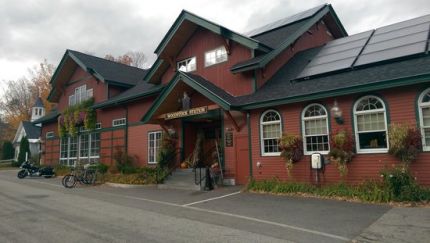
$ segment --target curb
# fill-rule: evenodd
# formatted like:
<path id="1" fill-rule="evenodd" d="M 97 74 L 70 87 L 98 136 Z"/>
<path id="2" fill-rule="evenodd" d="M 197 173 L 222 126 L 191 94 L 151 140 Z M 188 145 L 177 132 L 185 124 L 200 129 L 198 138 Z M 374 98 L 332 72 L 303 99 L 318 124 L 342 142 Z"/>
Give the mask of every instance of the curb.
<path id="1" fill-rule="evenodd" d="M 114 187 L 117 188 L 139 188 L 152 187 L 155 186 L 151 184 L 147 185 L 140 185 L 126 184 L 114 183 L 108 182 L 103 183 L 108 186 Z"/>

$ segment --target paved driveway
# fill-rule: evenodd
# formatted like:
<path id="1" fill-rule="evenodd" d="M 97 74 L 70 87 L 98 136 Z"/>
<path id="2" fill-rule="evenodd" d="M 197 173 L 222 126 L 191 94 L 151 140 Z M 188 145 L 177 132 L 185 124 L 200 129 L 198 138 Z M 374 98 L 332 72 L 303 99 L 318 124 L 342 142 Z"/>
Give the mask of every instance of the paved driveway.
<path id="1" fill-rule="evenodd" d="M 284 197 L 246 193 L 242 193 L 238 187 L 224 188 L 209 192 L 199 192 L 176 190 L 159 190 L 151 186 L 131 189 L 113 188 L 108 186 L 82 187 L 67 189 L 62 187 L 59 179 L 30 178 L 21 180 L 16 178 L 16 171 L 0 171 L 0 242 L 75 242 L 79 241 L 86 242 L 283 242 L 287 241 L 298 242 L 345 242 L 356 238 L 391 208 L 386 206 L 294 197 Z"/>

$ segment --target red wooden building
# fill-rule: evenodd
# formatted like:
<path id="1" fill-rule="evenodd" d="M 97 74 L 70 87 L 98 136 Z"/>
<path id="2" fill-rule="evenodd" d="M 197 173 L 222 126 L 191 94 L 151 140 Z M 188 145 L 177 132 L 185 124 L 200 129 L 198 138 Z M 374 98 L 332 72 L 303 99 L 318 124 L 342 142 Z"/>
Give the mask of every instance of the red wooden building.
<path id="1" fill-rule="evenodd" d="M 139 166 L 152 166 L 156 164 L 163 129 L 178 136 L 177 148 L 180 153 L 178 164 L 193 154 L 198 136 L 204 137 L 203 152 L 210 152 L 214 146 L 219 146 L 226 182 L 244 185 L 250 177 L 257 179 L 273 178 L 288 179 L 284 161 L 280 156 L 278 140 L 284 132 L 302 136 L 305 156 L 293 168 L 292 175 L 295 180 L 313 182 L 315 172 L 310 168 L 309 155 L 316 152 L 326 155 L 330 150 L 330 132 L 345 128 L 356 140 L 356 156 L 348 165 L 349 172 L 345 180 L 352 183 L 378 177 L 385 164 L 398 163 L 397 159 L 388 154 L 388 126 L 393 123 L 416 124 L 422 131 L 423 151 L 411 168 L 420 183 L 430 185 L 430 106 L 429 15 L 349 36 L 331 6 L 326 4 L 283 19 L 244 34 L 240 34 L 183 10 L 154 52 L 159 57 L 149 70 L 138 69 L 74 51 L 67 50 L 51 81 L 52 89 L 49 100 L 58 104 L 58 109 L 35 122 L 42 123 L 43 149 L 43 162 L 47 164 L 63 163 L 71 166 L 76 161 L 98 161 L 110 165 L 114 165 L 113 156 L 116 149 L 121 149 L 134 156 Z M 77 136 L 60 138 L 57 129 L 58 118 L 69 105 L 83 101 L 90 97 L 94 98 L 98 124 L 96 130 L 79 132 Z M 325 183 L 337 182 L 340 178 L 335 165 L 329 162 L 320 178 Z M 342 117 L 334 117 L 331 113 L 333 106 L 342 112 Z"/>

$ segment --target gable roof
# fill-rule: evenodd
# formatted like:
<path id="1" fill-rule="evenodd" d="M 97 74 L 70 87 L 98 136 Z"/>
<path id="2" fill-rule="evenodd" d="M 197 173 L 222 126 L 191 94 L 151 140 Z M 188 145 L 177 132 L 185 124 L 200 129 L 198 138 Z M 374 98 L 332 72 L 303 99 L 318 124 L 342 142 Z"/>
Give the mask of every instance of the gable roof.
<path id="1" fill-rule="evenodd" d="M 162 59 L 176 56 L 177 52 L 181 50 L 182 48 L 193 34 L 197 28 L 204 28 L 224 37 L 225 38 L 230 39 L 238 43 L 251 49 L 260 51 L 266 53 L 272 50 L 272 48 L 257 40 L 233 31 L 225 27 L 203 18 L 185 10 L 182 11 L 168 31 L 157 47 L 154 52 L 157 54 L 158 58 L 154 65 L 150 69 L 150 70 L 144 79 L 151 83 L 157 83 L 157 73 L 165 71 L 170 65 Z"/>
<path id="2" fill-rule="evenodd" d="M 36 100 L 35 105 L 32 107 L 44 108 L 44 105 L 42 100 L 39 96 Z"/>
<path id="3" fill-rule="evenodd" d="M 203 95 L 210 100 L 217 104 L 221 107 L 226 110 L 230 110 L 231 106 L 235 104 L 235 98 L 211 82 L 200 76 L 188 73 L 177 71 L 175 75 L 155 100 L 152 105 L 142 118 L 141 120 L 145 123 L 151 120 L 151 119 L 157 110 L 167 97 L 175 88 L 177 84 L 181 81 Z"/>
<path id="4" fill-rule="evenodd" d="M 262 68 L 266 65 L 283 51 L 291 45 L 315 24 L 322 20 L 332 26 L 336 26 L 336 28 L 332 28 L 331 31 L 335 38 L 343 37 L 348 35 L 338 18 L 334 10 L 330 4 L 326 4 L 310 9 L 287 18 L 268 25 L 275 27 L 272 29 L 266 30 L 251 37 L 265 42 L 270 46 L 272 46 L 274 49 L 266 54 L 240 62 L 232 66 L 231 71 L 235 73 Z"/>
<path id="5" fill-rule="evenodd" d="M 57 121 L 57 118 L 60 114 L 57 109 L 52 109 L 49 113 L 42 117 L 33 121 L 32 124 L 37 124 L 41 123 L 42 124 L 51 122 L 56 121 Z"/>
<path id="6" fill-rule="evenodd" d="M 64 55 L 50 82 L 52 86 L 51 92 L 48 97 L 48 101 L 55 102 L 58 98 L 61 92 L 57 92 L 57 89 L 56 85 L 64 85 L 72 75 L 76 67 L 80 67 L 84 70 L 92 75 L 96 78 L 111 85 L 119 86 L 129 88 L 137 84 L 146 74 L 147 70 L 142 69 L 119 63 L 72 50 L 66 50 Z"/>
<path id="7" fill-rule="evenodd" d="M 141 81 L 135 86 L 106 101 L 93 105 L 93 108 L 96 109 L 104 108 L 113 106 L 129 102 L 133 100 L 139 99 L 150 96 L 155 95 L 162 91 L 162 90 L 164 86 L 162 85 L 156 85 L 150 84 L 145 81 Z"/>
<path id="8" fill-rule="evenodd" d="M 26 121 L 22 121 L 23 128 L 25 132 L 28 139 L 37 139 L 40 137 L 41 131 L 41 127 L 35 126 L 32 122 Z"/>
<path id="9" fill-rule="evenodd" d="M 295 56 L 286 64 L 264 85 L 256 93 L 246 96 L 236 97 L 238 107 L 245 110 L 298 102 L 307 101 L 336 96 L 396 87 L 426 82 L 430 83 L 430 56 L 428 55 L 401 60 L 397 60 L 387 63 L 379 63 L 379 65 L 367 66 L 360 68 L 344 70 L 343 72 L 335 73 L 306 80 L 296 80 L 296 78 L 311 60 L 317 55 L 321 47 L 302 51 Z"/>

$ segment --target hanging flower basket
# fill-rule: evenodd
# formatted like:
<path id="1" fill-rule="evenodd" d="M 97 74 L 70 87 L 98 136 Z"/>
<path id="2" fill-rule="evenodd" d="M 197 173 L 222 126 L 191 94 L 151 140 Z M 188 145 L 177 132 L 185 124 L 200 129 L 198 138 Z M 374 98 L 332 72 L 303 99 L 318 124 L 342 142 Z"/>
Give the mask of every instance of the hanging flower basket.
<path id="1" fill-rule="evenodd" d="M 332 133 L 330 140 L 330 151 L 328 155 L 330 159 L 330 161 L 334 163 L 339 171 L 341 177 L 347 176 L 348 170 L 347 163 L 351 162 L 355 154 L 354 151 L 355 144 L 350 133 L 345 130 L 339 130 Z"/>
<path id="2" fill-rule="evenodd" d="M 58 130 L 60 137 L 65 137 L 63 136 L 69 135 L 73 137 L 77 135 L 79 126 L 83 126 L 87 130 L 91 130 L 95 129 L 96 121 L 96 111 L 90 107 L 94 104 L 94 100 L 92 99 L 87 100 L 75 105 L 71 106 L 64 110 L 62 114 L 58 118 Z"/>
<path id="3" fill-rule="evenodd" d="M 303 143 L 302 139 L 298 136 L 294 135 L 284 134 L 279 141 L 279 146 L 281 153 L 281 157 L 285 158 L 286 164 L 286 168 L 289 176 L 291 177 L 291 171 L 293 168 L 295 163 L 301 160 L 303 156 Z"/>

